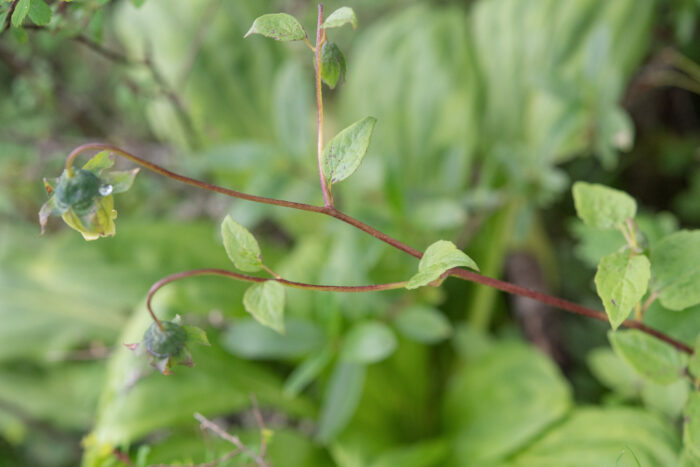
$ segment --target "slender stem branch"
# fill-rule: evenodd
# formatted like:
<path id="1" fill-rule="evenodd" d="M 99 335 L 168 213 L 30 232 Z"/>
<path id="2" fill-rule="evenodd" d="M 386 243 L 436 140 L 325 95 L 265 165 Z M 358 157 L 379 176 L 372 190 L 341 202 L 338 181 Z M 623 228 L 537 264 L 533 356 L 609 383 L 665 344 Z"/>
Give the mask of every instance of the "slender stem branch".
<path id="1" fill-rule="evenodd" d="M 333 200 L 330 190 L 323 173 L 322 161 L 323 145 L 323 103 L 321 73 L 321 56 L 322 46 L 325 39 L 324 29 L 322 28 L 323 20 L 323 5 L 319 2 L 318 9 L 317 31 L 316 38 L 316 45 L 314 49 L 315 61 L 315 74 L 316 88 L 317 110 L 317 153 L 318 169 L 321 187 L 323 194 L 325 207 L 333 208 Z"/>
<path id="2" fill-rule="evenodd" d="M 261 266 L 263 270 L 264 270 L 267 272 L 276 279 L 282 279 L 282 277 L 267 266 L 264 264 L 261 265 Z"/>
<path id="3" fill-rule="evenodd" d="M 642 306 L 641 311 L 641 316 L 643 317 L 647 310 L 651 305 L 658 297 L 658 291 L 653 291 L 649 296 Z"/>
<path id="4" fill-rule="evenodd" d="M 2 29 L 1 31 L 0 29 L 0 35 L 2 35 L 5 31 L 9 29 L 11 25 L 11 20 L 17 5 L 19 2 L 19 0 L 13 0 L 9 7 L 6 18 L 5 19 L 5 24 L 1 25 Z"/>
<path id="5" fill-rule="evenodd" d="M 236 446 L 239 450 L 252 458 L 259 467 L 265 467 L 267 465 L 262 457 L 251 450 L 240 440 L 238 436 L 232 435 L 227 432 L 209 420 L 199 413 L 195 413 L 194 416 L 200 423 L 202 427 L 211 430 L 224 440 L 229 442 Z"/>
<path id="6" fill-rule="evenodd" d="M 152 285 L 148 293 L 146 303 L 147 309 L 155 321 L 159 323 L 152 309 L 152 299 L 156 292 L 164 286 L 175 281 L 196 276 L 211 275 L 226 277 L 245 282 L 258 283 L 269 281 L 275 281 L 287 287 L 313 291 L 355 293 L 379 291 L 398 289 L 405 287 L 406 281 L 390 283 L 356 286 L 324 285 L 320 285 L 297 282 L 284 279 L 280 277 L 270 279 L 261 277 L 247 275 L 226 270 L 214 268 L 202 268 L 204 269 L 189 270 L 169 275 L 161 279 Z"/>
<path id="7" fill-rule="evenodd" d="M 327 215 L 353 226 L 386 243 L 418 259 L 422 257 L 422 252 L 332 207 L 323 207 L 251 195 L 204 182 L 177 174 L 116 147 L 100 143 L 88 143 L 77 148 L 68 155 L 65 168 L 70 168 L 74 159 L 83 152 L 90 150 L 107 150 L 132 161 L 153 172 L 196 187 L 238 198 L 261 203 L 285 207 Z M 463 269 L 451 269 L 450 276 L 498 289 L 505 292 L 530 298 L 556 308 L 603 321 L 609 321 L 605 313 L 556 297 L 539 292 Z M 692 354 L 692 348 L 656 330 L 636 321 L 627 320 L 621 324 L 629 328 L 637 329 L 665 341 L 681 351 Z M 314 286 L 287 281 L 281 282 L 285 285 L 294 286 L 293 284 L 304 286 L 310 290 L 330 290 L 325 287 L 333 287 L 333 291 L 343 292 L 352 291 L 353 287 L 343 289 L 341 286 Z M 220 275 L 240 276 L 250 278 L 250 282 L 261 282 L 267 280 L 220 270 L 225 273 Z"/>
<path id="8" fill-rule="evenodd" d="M 312 43 L 309 41 L 307 36 L 305 36 L 303 40 L 304 40 L 305 43 L 314 54 L 316 50 Z"/>

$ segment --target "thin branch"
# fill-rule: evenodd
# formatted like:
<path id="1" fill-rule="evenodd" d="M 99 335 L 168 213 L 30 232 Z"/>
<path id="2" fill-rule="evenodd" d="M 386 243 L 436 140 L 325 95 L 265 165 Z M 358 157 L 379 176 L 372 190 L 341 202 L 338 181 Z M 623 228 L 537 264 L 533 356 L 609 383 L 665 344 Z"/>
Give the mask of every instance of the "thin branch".
<path id="1" fill-rule="evenodd" d="M 5 19 L 5 23 L 3 26 L 2 30 L 0 31 L 0 35 L 1 35 L 10 28 L 11 24 L 11 19 L 18 3 L 19 3 L 19 0 L 13 0 L 13 1 L 10 6 Z"/>
<path id="2" fill-rule="evenodd" d="M 195 413 L 194 416 L 200 423 L 202 428 L 206 428 L 212 431 L 224 440 L 234 444 L 238 449 L 252 458 L 259 467 L 266 467 L 267 465 L 260 455 L 256 454 L 243 444 L 237 436 L 230 434 L 209 420 L 199 413 Z"/>
<path id="3" fill-rule="evenodd" d="M 254 394 L 251 393 L 250 396 L 253 407 L 253 413 L 255 417 L 258 427 L 260 431 L 261 440 L 260 447 L 260 457 L 264 458 L 266 454 L 267 446 L 267 438 L 266 429 L 263 418 L 258 405 L 257 399 Z"/>
<path id="4" fill-rule="evenodd" d="M 357 286 L 321 285 L 303 283 L 286 280 L 280 277 L 276 278 L 267 278 L 252 276 L 221 269 L 211 268 L 190 270 L 172 274 L 161 279 L 152 285 L 148 293 L 146 304 L 148 311 L 156 323 L 160 323 L 157 319 L 152 309 L 152 299 L 156 292 L 164 286 L 175 281 L 187 278 L 199 276 L 212 275 L 231 278 L 244 282 L 257 283 L 262 283 L 268 281 L 275 281 L 287 287 L 313 291 L 355 293 L 391 290 L 403 288 L 407 282 L 399 282 L 369 285 Z"/>
<path id="5" fill-rule="evenodd" d="M 237 198 L 267 204 L 285 207 L 328 215 L 357 228 L 382 241 L 416 258 L 421 259 L 423 253 L 384 233 L 332 207 L 323 207 L 251 195 L 204 182 L 177 174 L 116 147 L 100 143 L 88 143 L 77 148 L 70 153 L 66 161 L 66 169 L 70 168 L 74 159 L 83 152 L 90 150 L 107 150 L 126 158 L 154 172 L 184 183 L 204 189 Z M 562 299 L 463 269 L 456 268 L 449 271 L 449 275 L 497 289 L 505 292 L 530 298 L 541 302 L 556 308 L 603 321 L 609 321 L 605 313 Z M 654 329 L 635 321 L 626 320 L 622 325 L 629 328 L 634 328 L 663 340 L 681 351 L 692 354 L 692 348 Z M 255 278 L 250 281 L 259 282 L 267 279 Z M 227 274 L 237 274 L 223 271 Z"/>
<path id="6" fill-rule="evenodd" d="M 333 201 L 329 186 L 323 173 L 322 161 L 323 145 L 323 103 L 321 73 L 321 55 L 322 45 L 325 39 L 324 29 L 322 28 L 323 20 L 323 4 L 319 3 L 318 8 L 317 30 L 316 39 L 316 45 L 314 49 L 315 67 L 316 98 L 317 102 L 317 155 L 318 169 L 321 187 L 323 193 L 324 203 L 327 208 L 333 208 Z"/>
<path id="7" fill-rule="evenodd" d="M 199 136 L 196 131 L 195 126 L 182 99 L 170 85 L 157 68 L 148 51 L 145 59 L 132 59 L 122 53 L 106 47 L 92 40 L 84 35 L 80 34 L 69 38 L 72 40 L 83 45 L 104 58 L 121 65 L 128 66 L 142 66 L 146 68 L 159 89 L 160 94 L 169 100 L 185 132 L 186 137 L 191 147 L 196 148 L 200 146 Z M 32 30 L 46 30 L 44 26 L 28 25 L 23 29 Z"/>

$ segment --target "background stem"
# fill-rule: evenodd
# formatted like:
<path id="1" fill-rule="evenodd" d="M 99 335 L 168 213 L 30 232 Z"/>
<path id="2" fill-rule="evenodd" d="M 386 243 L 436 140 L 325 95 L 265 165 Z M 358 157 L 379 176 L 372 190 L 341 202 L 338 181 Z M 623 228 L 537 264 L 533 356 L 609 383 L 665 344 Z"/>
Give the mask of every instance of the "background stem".
<path id="1" fill-rule="evenodd" d="M 315 75 L 316 89 L 317 111 L 317 157 L 319 177 L 324 199 L 324 203 L 326 207 L 332 207 L 333 203 L 332 196 L 323 173 L 322 163 L 323 143 L 323 103 L 321 73 L 321 51 L 323 43 L 325 39 L 324 29 L 321 27 L 323 23 L 323 4 L 319 3 L 318 8 L 316 43 L 314 51 L 315 55 Z"/>

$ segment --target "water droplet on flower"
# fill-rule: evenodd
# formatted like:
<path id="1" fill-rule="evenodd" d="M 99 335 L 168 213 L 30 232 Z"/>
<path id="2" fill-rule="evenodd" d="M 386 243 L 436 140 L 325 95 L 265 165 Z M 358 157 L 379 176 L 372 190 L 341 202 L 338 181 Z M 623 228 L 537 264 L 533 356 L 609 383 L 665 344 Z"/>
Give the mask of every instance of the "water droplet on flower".
<path id="1" fill-rule="evenodd" d="M 113 189 L 113 186 L 109 184 L 104 184 L 99 187 L 99 191 L 100 195 L 105 196 L 107 196 L 112 193 Z"/>

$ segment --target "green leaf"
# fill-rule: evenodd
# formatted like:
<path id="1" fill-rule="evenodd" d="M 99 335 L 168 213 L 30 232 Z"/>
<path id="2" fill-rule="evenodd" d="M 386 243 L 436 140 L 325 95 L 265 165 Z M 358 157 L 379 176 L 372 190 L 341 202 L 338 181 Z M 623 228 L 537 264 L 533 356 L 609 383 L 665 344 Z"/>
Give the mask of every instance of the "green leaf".
<path id="1" fill-rule="evenodd" d="M 234 322 L 223 334 L 221 344 L 232 354 L 248 359 L 292 359 L 300 357 L 319 349 L 325 344 L 325 338 L 321 329 L 312 322 L 298 319 L 290 319 L 285 322 L 285 334 L 281 335 L 253 320 L 242 320 Z"/>
<path id="2" fill-rule="evenodd" d="M 19 0 L 15 7 L 13 14 L 12 13 L 11 23 L 14 28 L 20 28 L 24 20 L 29 13 L 30 9 L 31 0 Z"/>
<path id="3" fill-rule="evenodd" d="M 645 255 L 632 255 L 629 250 L 624 250 L 606 256 L 601 259 L 595 278 L 595 282 L 598 294 L 601 299 L 613 329 L 617 329 L 621 323 L 625 321 L 635 306 L 646 293 L 650 276 L 650 263 Z"/>
<path id="4" fill-rule="evenodd" d="M 202 345 L 209 346 L 211 345 L 209 341 L 206 333 L 203 329 L 196 326 L 185 325 L 181 327 L 183 328 L 187 335 L 187 344 L 197 344 Z"/>
<path id="5" fill-rule="evenodd" d="M 608 337 L 616 353 L 631 365 L 640 373 L 652 381 L 665 385 L 670 384 L 682 378 L 687 358 L 671 345 L 638 330 L 625 330 L 616 332 L 609 332 Z"/>
<path id="6" fill-rule="evenodd" d="M 88 213 L 84 215 L 79 215 L 71 206 L 62 216 L 63 220 L 72 228 L 80 232 L 87 241 L 95 240 L 101 237 L 114 236 L 116 233 L 116 227 L 114 221 L 117 216 L 117 212 L 114 208 L 114 203 L 113 196 L 109 195 L 98 199 Z"/>
<path id="7" fill-rule="evenodd" d="M 601 466 L 620 467 L 674 466 L 678 465 L 678 455 L 681 445 L 676 430 L 670 422 L 656 415 L 637 408 L 611 407 L 607 408 L 578 408 L 560 424 L 554 426 L 541 437 L 509 460 L 508 467 L 578 467 Z"/>
<path id="8" fill-rule="evenodd" d="M 396 349 L 397 343 L 396 337 L 388 326 L 378 321 L 370 321 L 357 324 L 352 327 L 346 336 L 341 351 L 341 357 L 344 361 L 368 364 L 380 361 L 388 357 Z"/>
<path id="9" fill-rule="evenodd" d="M 695 391 L 690 394 L 685 410 L 684 437 L 684 444 L 689 447 L 695 456 L 700 456 L 700 392 Z"/>
<path id="10" fill-rule="evenodd" d="M 636 211 L 636 201 L 630 196 L 624 192 L 601 185 L 582 182 L 577 182 L 572 186 L 575 207 L 578 215 L 587 225 L 601 229 L 614 229 L 624 224 L 627 219 L 634 218 Z"/>
<path id="11" fill-rule="evenodd" d="M 353 29 L 357 28 L 357 18 L 355 13 L 353 9 L 349 7 L 341 7 L 329 15 L 324 22 L 321 27 L 324 28 L 337 28 L 349 23 L 352 24 Z"/>
<path id="12" fill-rule="evenodd" d="M 451 435 L 456 460 L 450 464 L 475 466 L 500 465 L 498 461 L 525 447 L 566 414 L 572 405 L 571 391 L 567 382 L 553 362 L 538 351 L 523 343 L 502 341 L 491 350 L 459 367 L 449 383 L 441 414 Z"/>
<path id="13" fill-rule="evenodd" d="M 641 399 L 645 407 L 673 418 L 681 414 L 688 396 L 688 380 L 681 379 L 669 385 L 661 385 L 651 381 L 642 376 L 628 363 L 616 354 L 608 347 L 595 349 L 588 354 L 587 359 L 588 366 L 595 377 L 604 385 L 613 391 L 620 398 L 627 400 L 637 400 Z"/>
<path id="14" fill-rule="evenodd" d="M 146 1 L 147 0 L 131 0 L 131 2 L 134 6 L 138 8 L 142 6 Z"/>
<path id="15" fill-rule="evenodd" d="M 331 361 L 334 354 L 332 348 L 326 348 L 318 352 L 310 355 L 295 368 L 286 381 L 284 385 L 284 393 L 290 397 L 295 397 L 319 375 Z"/>
<path id="16" fill-rule="evenodd" d="M 700 303 L 700 230 L 682 230 L 663 238 L 651 247 L 652 274 L 657 283 L 655 288 L 658 292 L 660 301 L 663 306 L 672 310 L 679 311 Z"/>
<path id="17" fill-rule="evenodd" d="M 362 395 L 366 370 L 365 366 L 356 363 L 342 362 L 337 364 L 331 376 L 323 397 L 320 417 L 318 422 L 317 439 L 323 443 L 327 443 L 337 436 L 345 427 L 353 415 Z"/>
<path id="18" fill-rule="evenodd" d="M 432 344 L 443 340 L 449 337 L 452 333 L 452 327 L 448 319 L 439 311 L 433 308 L 417 305 L 401 311 L 395 320 L 395 325 L 399 332 L 408 338 L 418 342 Z"/>
<path id="19" fill-rule="evenodd" d="M 31 4 L 30 9 L 28 14 L 31 21 L 40 26 L 44 26 L 50 23 L 52 13 L 50 7 L 46 4 L 44 0 L 31 0 Z"/>
<path id="20" fill-rule="evenodd" d="M 337 183 L 347 178 L 355 172 L 360 165 L 369 145 L 372 132 L 377 120 L 373 117 L 367 117 L 354 123 L 336 135 L 328 144 L 324 150 L 322 156 L 322 167 L 325 178 L 332 183 Z"/>
<path id="21" fill-rule="evenodd" d="M 102 184 L 110 186 L 104 188 L 111 193 L 116 194 L 124 192 L 130 189 L 136 176 L 140 171 L 139 167 L 128 171 L 115 171 L 106 173 L 101 176 Z"/>
<path id="22" fill-rule="evenodd" d="M 109 151 L 103 151 L 98 153 L 90 159 L 83 165 L 82 169 L 91 172 L 95 175 L 99 177 L 101 176 L 103 171 L 112 167 L 114 164 L 109 155 Z"/>
<path id="23" fill-rule="evenodd" d="M 235 266 L 242 271 L 253 272 L 260 270 L 263 264 L 260 248 L 255 238 L 247 229 L 236 222 L 227 214 L 221 226 L 221 231 L 224 247 L 229 257 Z"/>
<path id="24" fill-rule="evenodd" d="M 346 72 L 346 63 L 344 55 L 335 43 L 331 42 L 325 42 L 322 47 L 321 56 L 321 73 L 323 81 L 332 89 L 334 89 L 338 83 L 344 80 Z"/>
<path id="25" fill-rule="evenodd" d="M 243 299 L 243 304 L 245 308 L 259 323 L 272 329 L 281 334 L 285 334 L 284 317 L 284 308 L 285 296 L 284 287 L 276 281 L 266 281 L 266 282 L 255 284 L 246 290 Z"/>
<path id="26" fill-rule="evenodd" d="M 268 14 L 258 17 L 244 37 L 245 38 L 252 34 L 260 34 L 266 37 L 272 38 L 279 41 L 291 41 L 302 40 L 307 36 L 301 25 L 293 16 L 283 13 L 276 14 Z"/>
<path id="27" fill-rule="evenodd" d="M 405 288 L 414 289 L 426 285 L 438 279 L 443 273 L 452 268 L 462 266 L 470 268 L 478 271 L 479 269 L 476 263 L 467 255 L 456 247 L 452 242 L 441 240 L 434 243 L 427 248 L 419 263 L 419 272 L 410 278 Z"/>

